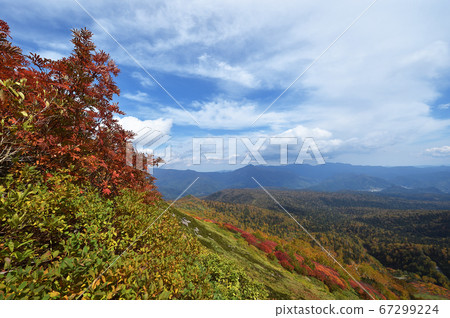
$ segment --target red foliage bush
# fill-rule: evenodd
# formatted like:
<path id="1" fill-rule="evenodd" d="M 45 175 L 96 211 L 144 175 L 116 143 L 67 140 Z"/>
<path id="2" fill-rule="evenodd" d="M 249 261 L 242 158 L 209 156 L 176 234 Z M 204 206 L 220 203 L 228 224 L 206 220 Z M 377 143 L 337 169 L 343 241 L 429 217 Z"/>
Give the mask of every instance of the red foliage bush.
<path id="1" fill-rule="evenodd" d="M 303 264 L 304 260 L 304 257 L 301 256 L 297 254 L 294 255 L 299 264 Z"/>
<path id="2" fill-rule="evenodd" d="M 275 256 L 278 260 L 280 264 L 281 265 L 286 269 L 290 271 L 293 271 L 294 269 L 294 265 L 292 265 L 292 261 L 288 254 L 284 252 L 280 251 L 275 251 L 274 254 Z"/>
<path id="3" fill-rule="evenodd" d="M 278 243 L 268 240 L 264 241 L 264 244 L 267 245 L 274 250 L 278 244 Z"/>
<path id="4" fill-rule="evenodd" d="M 368 299 L 372 298 L 366 293 L 368 292 L 374 296 L 376 296 L 381 299 L 386 300 L 386 297 L 383 295 L 377 290 L 370 285 L 362 282 L 359 282 L 359 284 L 355 281 L 354 280 L 350 280 L 350 284 L 352 288 L 353 288 L 362 296 Z M 362 285 L 366 291 L 363 290 L 360 285 Z"/>
<path id="5" fill-rule="evenodd" d="M 294 266 L 287 260 L 283 259 L 284 260 L 280 260 L 279 262 L 283 268 L 284 268 L 292 272 L 294 270 Z"/>
<path id="6" fill-rule="evenodd" d="M 277 245 L 278 245 L 278 243 L 268 240 L 266 240 L 258 245 L 258 248 L 266 253 L 272 253 Z"/>
<path id="7" fill-rule="evenodd" d="M 247 241 L 247 243 L 256 247 L 267 253 L 268 253 L 272 252 L 272 248 L 273 244 L 277 244 L 275 242 L 267 241 L 263 243 L 261 243 L 254 235 L 247 232 L 241 229 L 240 229 L 233 225 L 228 223 L 224 223 L 223 226 L 224 227 L 230 231 L 236 233 L 240 233 L 243 238 Z M 269 242 L 267 245 L 263 244 L 267 242 Z M 211 221 L 212 222 L 216 223 L 217 222 Z"/>
<path id="8" fill-rule="evenodd" d="M 296 267 L 298 267 L 298 272 L 304 275 L 313 276 L 314 276 L 314 271 L 308 266 L 304 264 L 296 264 Z"/>
<path id="9" fill-rule="evenodd" d="M 336 286 L 342 289 L 346 289 L 347 287 L 345 283 L 340 277 L 339 273 L 333 269 L 316 262 L 314 262 L 315 268 L 313 272 L 313 276 L 327 284 L 332 289 L 336 287 Z"/>
<path id="10" fill-rule="evenodd" d="M 291 262 L 291 260 L 288 254 L 284 252 L 280 251 L 275 251 L 275 253 L 274 253 L 277 258 L 280 262 L 285 260 L 286 261 Z"/>
<path id="11" fill-rule="evenodd" d="M 249 244 L 257 247 L 259 244 L 259 242 L 255 236 L 251 234 L 246 232 L 242 232 L 241 235 L 248 243 Z"/>
<path id="12" fill-rule="evenodd" d="M 223 226 L 231 232 L 240 233 L 242 238 L 243 237 L 246 240 L 248 244 L 258 247 L 260 243 L 257 238 L 253 235 L 247 232 L 240 229 L 233 225 L 228 223 L 224 223 Z"/>
<path id="13" fill-rule="evenodd" d="M 262 251 L 268 254 L 269 254 L 274 250 L 269 246 L 264 244 L 264 242 L 259 244 L 258 245 L 257 247 Z"/>
<path id="14" fill-rule="evenodd" d="M 244 231 L 236 227 L 231 224 L 227 223 L 224 223 L 223 226 L 224 227 L 230 231 L 232 232 L 239 233 L 243 233 Z"/>
<path id="15" fill-rule="evenodd" d="M 360 287 L 357 282 L 353 280 L 349 280 L 350 286 L 355 289 L 357 288 L 361 288 Z"/>
<path id="16" fill-rule="evenodd" d="M 308 265 L 304 264 L 304 257 L 296 253 L 294 255 L 295 258 L 293 264 L 294 264 L 294 268 L 299 274 L 303 275 L 314 276 L 314 272 Z"/>

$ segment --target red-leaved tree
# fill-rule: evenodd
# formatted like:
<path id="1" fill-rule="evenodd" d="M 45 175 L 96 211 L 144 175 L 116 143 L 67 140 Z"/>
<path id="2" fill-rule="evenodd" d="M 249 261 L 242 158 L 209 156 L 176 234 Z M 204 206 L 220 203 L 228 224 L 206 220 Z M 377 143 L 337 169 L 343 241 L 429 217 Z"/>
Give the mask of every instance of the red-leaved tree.
<path id="1" fill-rule="evenodd" d="M 123 114 L 113 99 L 120 91 L 113 79 L 120 71 L 107 53 L 97 50 L 91 39 L 93 34 L 86 29 L 73 30 L 73 52 L 69 57 L 54 61 L 34 54 L 25 57 L 19 48 L 12 45 L 9 39 L 9 26 L 0 19 L 0 112 L 1 116 L 0 139 L 0 174 L 6 173 L 12 166 L 27 163 L 37 166 L 44 171 L 67 169 L 82 181 L 87 181 L 98 188 L 106 196 L 128 187 L 148 192 L 148 201 L 153 201 L 158 195 L 153 184 L 153 178 L 147 173 L 126 165 L 126 142 L 132 138 L 132 133 L 124 130 L 113 117 L 118 114 Z M 158 162 L 150 158 L 146 164 L 154 164 Z"/>

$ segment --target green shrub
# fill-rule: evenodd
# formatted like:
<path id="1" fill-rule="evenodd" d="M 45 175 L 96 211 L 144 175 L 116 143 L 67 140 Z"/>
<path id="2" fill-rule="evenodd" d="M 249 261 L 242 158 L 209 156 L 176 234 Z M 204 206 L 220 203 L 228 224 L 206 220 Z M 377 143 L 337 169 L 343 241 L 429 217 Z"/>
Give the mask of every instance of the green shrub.
<path id="1" fill-rule="evenodd" d="M 245 273 L 234 264 L 207 253 L 195 237 L 185 232 L 171 212 L 163 213 L 168 205 L 162 200 L 153 205 L 145 204 L 145 194 L 130 190 L 124 190 L 117 196 L 107 199 L 99 195 L 98 191 L 88 185 L 78 185 L 68 171 L 42 175 L 32 167 L 27 167 L 1 180 L 0 193 L 0 299 L 73 299 L 77 298 L 96 299 L 162 299 L 265 298 L 267 294 L 262 287 L 251 282 Z"/>
<path id="2" fill-rule="evenodd" d="M 237 268 L 233 262 L 223 259 L 217 255 L 213 254 L 210 254 L 202 259 L 204 265 L 209 275 L 208 279 L 213 282 L 215 299 L 266 299 L 268 296 L 268 292 L 263 285 L 257 282 L 252 282 L 250 277 L 241 268 Z"/>

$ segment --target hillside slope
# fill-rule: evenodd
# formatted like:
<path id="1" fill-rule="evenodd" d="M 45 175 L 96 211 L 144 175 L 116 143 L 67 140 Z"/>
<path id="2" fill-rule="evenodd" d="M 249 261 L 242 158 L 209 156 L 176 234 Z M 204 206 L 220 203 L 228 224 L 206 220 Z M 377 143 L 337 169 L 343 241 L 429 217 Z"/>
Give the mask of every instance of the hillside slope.
<path id="1" fill-rule="evenodd" d="M 410 272 L 448 288 L 449 284 L 450 269 L 448 257 L 450 241 L 448 234 L 450 230 L 450 202 L 436 198 L 435 194 L 418 195 L 413 199 L 401 196 L 395 197 L 387 197 L 376 194 L 352 193 L 324 193 L 301 191 L 287 191 L 271 190 L 272 195 L 309 230 L 315 232 L 332 249 L 338 252 L 346 260 L 361 260 L 364 253 L 355 253 L 355 250 L 361 250 L 375 257 L 386 266 Z M 274 214 L 282 212 L 278 205 L 262 190 L 252 189 L 236 189 L 220 191 L 207 197 L 207 202 L 219 201 L 223 204 L 233 205 L 237 203 L 254 206 L 270 211 Z"/>
<path id="2" fill-rule="evenodd" d="M 63 173 L 54 173 L 45 180 L 38 170 L 32 167 L 0 179 L 0 269 L 0 299 L 266 299 L 269 293 L 258 281 L 251 279 L 238 264 L 209 250 L 202 245 L 194 234 L 189 233 L 175 216 L 175 210 L 162 200 L 147 203 L 145 193 L 128 189 L 113 198 L 102 197 L 95 188 L 87 184 L 78 184 L 73 176 Z"/>
<path id="3" fill-rule="evenodd" d="M 358 257 L 351 259 L 333 251 L 333 245 L 326 246 L 356 280 L 356 282 L 324 253 L 316 244 L 311 245 L 310 241 L 293 221 L 285 214 L 248 205 L 234 204 L 203 200 L 190 196 L 177 201 L 176 206 L 188 226 L 199 238 L 200 242 L 215 252 L 235 260 L 244 267 L 249 275 L 266 286 L 270 292 L 271 297 L 291 298 L 348 299 L 369 297 L 357 283 L 361 283 L 370 294 L 377 298 L 397 299 L 432 298 L 449 298 L 450 294 L 447 289 L 436 285 L 413 274 L 384 267 L 380 262 L 368 253 L 359 239 L 346 236 L 342 238 Z M 327 243 L 328 234 L 314 233 Z"/>

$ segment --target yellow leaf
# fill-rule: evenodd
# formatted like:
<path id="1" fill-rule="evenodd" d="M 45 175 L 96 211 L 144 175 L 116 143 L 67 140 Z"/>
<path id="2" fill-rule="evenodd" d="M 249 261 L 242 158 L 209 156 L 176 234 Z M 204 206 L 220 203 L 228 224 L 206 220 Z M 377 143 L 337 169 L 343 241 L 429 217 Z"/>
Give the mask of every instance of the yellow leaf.
<path id="1" fill-rule="evenodd" d="M 52 297 L 56 297 L 60 295 L 61 294 L 57 291 L 53 291 L 49 293 L 49 296 Z"/>
<path id="2" fill-rule="evenodd" d="M 96 279 L 92 286 L 93 290 L 94 289 L 100 284 L 100 280 L 98 279 Z"/>

